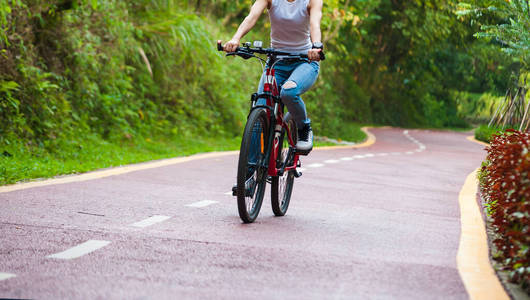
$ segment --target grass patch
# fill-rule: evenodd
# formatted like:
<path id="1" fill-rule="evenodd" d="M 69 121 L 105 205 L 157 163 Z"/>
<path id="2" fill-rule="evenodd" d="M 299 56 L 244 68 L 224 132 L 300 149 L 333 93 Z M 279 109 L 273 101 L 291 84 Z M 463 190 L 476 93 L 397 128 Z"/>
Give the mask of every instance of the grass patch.
<path id="1" fill-rule="evenodd" d="M 493 135 L 499 132 L 503 132 L 504 131 L 500 128 L 493 127 L 489 127 L 486 125 L 480 125 L 479 127 L 475 129 L 474 135 L 477 140 L 489 143 Z"/>
<path id="2" fill-rule="evenodd" d="M 314 131 L 314 134 L 320 136 L 325 136 L 329 138 L 335 139 L 339 141 L 345 141 L 358 143 L 364 141 L 367 137 L 365 133 L 361 129 L 362 127 L 367 125 L 363 125 L 356 123 L 343 123 L 336 131 L 330 132 L 325 132 L 321 133 L 317 131 Z M 326 142 L 319 142 L 323 144 L 315 144 L 318 146 L 324 146 L 335 145 L 337 144 Z"/>
<path id="3" fill-rule="evenodd" d="M 202 152 L 233 150 L 239 149 L 241 138 L 215 137 L 162 138 L 156 139 L 143 139 L 137 138 L 133 140 L 117 141 L 110 142 L 94 136 L 89 136 L 82 140 L 70 141 L 60 141 L 60 146 L 52 151 L 47 151 L 42 148 L 26 146 L 19 142 L 14 142 L 7 146 L 0 147 L 0 185 L 4 185 L 36 178 L 47 178 L 59 175 L 81 173 L 98 169 L 154 160 L 194 154 Z"/>

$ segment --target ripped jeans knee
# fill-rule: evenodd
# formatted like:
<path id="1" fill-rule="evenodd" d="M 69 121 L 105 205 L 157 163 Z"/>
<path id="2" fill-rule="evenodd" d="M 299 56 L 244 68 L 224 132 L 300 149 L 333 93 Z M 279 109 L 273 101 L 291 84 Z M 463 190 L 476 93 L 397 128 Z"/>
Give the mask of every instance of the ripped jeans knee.
<path id="1" fill-rule="evenodd" d="M 297 85 L 294 81 L 290 80 L 289 80 L 282 85 L 282 90 L 281 88 L 280 96 L 283 102 L 287 105 L 290 105 L 287 103 L 297 101 L 299 97 L 299 90 Z"/>
<path id="2" fill-rule="evenodd" d="M 290 80 L 282 85 L 282 88 L 280 93 L 280 97 L 282 101 L 287 108 L 290 113 L 297 124 L 297 125 L 301 129 L 305 122 L 309 122 L 307 116 L 305 105 L 300 95 L 301 91 L 296 82 Z"/>

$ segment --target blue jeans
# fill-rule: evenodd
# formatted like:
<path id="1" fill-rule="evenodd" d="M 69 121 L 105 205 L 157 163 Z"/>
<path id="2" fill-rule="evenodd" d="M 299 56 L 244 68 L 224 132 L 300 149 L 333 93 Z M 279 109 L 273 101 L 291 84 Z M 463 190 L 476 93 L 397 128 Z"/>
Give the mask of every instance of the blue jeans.
<path id="1" fill-rule="evenodd" d="M 292 63 L 284 61 L 279 61 L 275 66 L 275 78 L 280 92 L 280 96 L 282 101 L 295 121 L 299 129 L 303 128 L 305 124 L 310 124 L 310 120 L 308 119 L 305 105 L 300 95 L 306 92 L 315 82 L 319 73 L 319 62 L 313 62 L 299 61 Z M 264 81 L 266 76 L 265 71 L 261 78 L 258 89 L 258 93 L 263 93 Z M 287 89 L 282 87 L 287 81 L 291 81 L 295 83 L 296 87 Z M 259 105 L 265 105 L 265 99 L 259 99 L 257 103 Z"/>

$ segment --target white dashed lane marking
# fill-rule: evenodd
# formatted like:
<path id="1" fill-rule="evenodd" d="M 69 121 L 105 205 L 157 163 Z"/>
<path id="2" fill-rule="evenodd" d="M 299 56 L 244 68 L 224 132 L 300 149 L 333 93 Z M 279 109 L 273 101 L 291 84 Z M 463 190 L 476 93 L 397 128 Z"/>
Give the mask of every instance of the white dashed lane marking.
<path id="1" fill-rule="evenodd" d="M 208 206 L 213 204 L 218 203 L 218 201 L 206 200 L 202 201 L 200 201 L 186 205 L 188 207 L 200 208 Z"/>
<path id="2" fill-rule="evenodd" d="M 328 160 L 324 161 L 324 163 L 335 164 L 335 163 L 339 163 L 339 160 L 330 159 L 332 160 Z"/>
<path id="3" fill-rule="evenodd" d="M 307 165 L 307 167 L 313 168 L 317 168 L 322 167 L 325 165 L 323 164 L 318 163 L 315 163 Z"/>
<path id="4" fill-rule="evenodd" d="M 131 226 L 142 228 L 144 228 L 167 220 L 171 218 L 172 217 L 166 216 L 156 215 L 151 217 L 135 223 L 131 224 Z"/>
<path id="5" fill-rule="evenodd" d="M 90 240 L 83 243 L 62 252 L 54 254 L 47 256 L 48 258 L 65 259 L 65 260 L 78 258 L 82 256 L 90 253 L 106 246 L 111 243 L 110 241 L 94 240 Z"/>
<path id="6" fill-rule="evenodd" d="M 9 279 L 10 278 L 16 277 L 16 275 L 14 274 L 8 273 L 4 273 L 0 272 L 0 281 Z"/>
<path id="7" fill-rule="evenodd" d="M 405 154 L 410 155 L 424 151 L 427 147 L 410 135 L 408 130 L 404 130 L 403 133 L 409 140 L 419 147 L 413 151 L 402 152 L 380 153 L 369 153 L 362 155 L 354 155 L 350 157 L 343 157 L 339 159 L 331 159 L 323 161 L 323 163 L 314 163 L 306 165 L 306 167 L 311 168 L 318 168 L 323 167 L 327 164 L 336 164 L 342 161 L 351 161 L 356 159 L 360 159 L 376 157 L 383 157 L 391 155 L 400 155 Z M 208 201 L 202 201 L 186 206 L 199 207 L 203 207 L 217 202 L 213 201 L 213 203 Z M 305 171 L 305 168 L 296 168 L 300 172 Z M 232 192 L 228 192 L 224 195 L 232 195 Z"/>
<path id="8" fill-rule="evenodd" d="M 419 148 L 414 151 L 419 153 L 425 150 L 426 150 L 426 146 L 422 143 L 413 137 L 409 135 L 409 131 L 407 130 L 406 129 L 403 133 L 407 138 L 408 139 L 417 145 Z M 410 151 L 405 153 L 408 154 L 413 154 L 408 152 L 412 151 Z"/>
<path id="9" fill-rule="evenodd" d="M 233 194 L 233 192 L 231 191 L 229 192 L 224 193 L 224 195 L 227 195 L 232 196 Z"/>

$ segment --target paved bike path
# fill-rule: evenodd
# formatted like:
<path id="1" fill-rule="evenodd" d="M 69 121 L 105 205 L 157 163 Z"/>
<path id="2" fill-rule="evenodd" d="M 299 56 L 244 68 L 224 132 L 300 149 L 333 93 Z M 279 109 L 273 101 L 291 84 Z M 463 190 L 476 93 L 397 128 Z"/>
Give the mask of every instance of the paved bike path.
<path id="1" fill-rule="evenodd" d="M 255 224 L 245 225 L 240 223 L 234 197 L 227 195 L 234 180 L 237 160 L 236 155 L 204 159 L 93 180 L 0 193 L 0 297 L 47 298 L 200 298 L 239 299 L 243 298 L 320 299 L 466 299 L 467 295 L 456 268 L 456 260 L 460 231 L 458 193 L 467 175 L 479 165 L 485 154 L 481 146 L 468 141 L 465 133 L 392 129 L 372 129 L 378 140 L 372 147 L 355 149 L 317 150 L 303 160 L 303 177 L 296 180 L 291 205 L 286 217 L 274 218 L 267 200 Z"/>

